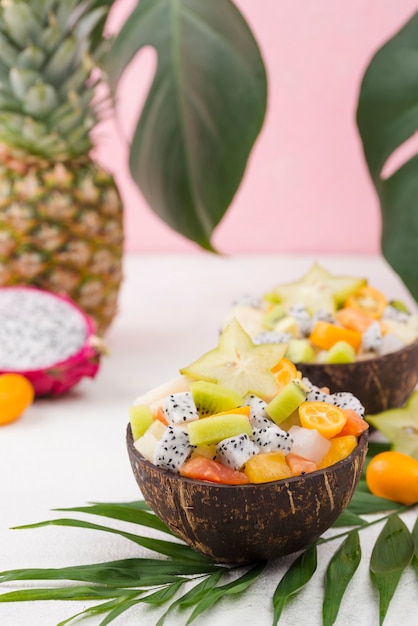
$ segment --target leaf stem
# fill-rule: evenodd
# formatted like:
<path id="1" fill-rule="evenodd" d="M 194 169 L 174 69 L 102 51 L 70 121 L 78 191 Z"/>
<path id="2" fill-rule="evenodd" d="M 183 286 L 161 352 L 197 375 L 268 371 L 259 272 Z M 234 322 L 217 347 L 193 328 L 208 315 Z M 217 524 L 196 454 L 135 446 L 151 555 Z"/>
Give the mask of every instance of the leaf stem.
<path id="1" fill-rule="evenodd" d="M 391 511 L 385 515 L 374 520 L 370 521 L 363 525 L 357 525 L 352 527 L 348 530 L 333 536 L 325 538 L 319 538 L 316 542 L 317 546 L 318 545 L 332 541 L 346 536 L 355 529 L 358 530 L 363 530 L 381 522 L 385 521 L 394 513 Z M 413 508 L 414 504 L 409 506 L 405 506 L 399 509 L 398 512 L 401 513 Z"/>

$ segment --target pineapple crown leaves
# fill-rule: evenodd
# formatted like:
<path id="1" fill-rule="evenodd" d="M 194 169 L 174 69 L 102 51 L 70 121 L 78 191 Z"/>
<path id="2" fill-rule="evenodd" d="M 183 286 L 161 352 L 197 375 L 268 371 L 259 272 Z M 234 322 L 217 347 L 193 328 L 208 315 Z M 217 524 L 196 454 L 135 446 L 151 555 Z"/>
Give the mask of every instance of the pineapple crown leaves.
<path id="1" fill-rule="evenodd" d="M 27 1 L 1 0 L 0 5 L 0 140 L 12 148 L 45 158 L 62 159 L 78 157 L 87 153 L 92 147 L 90 132 L 97 122 L 103 100 L 95 100 L 97 85 L 107 82 L 102 67 L 109 48 L 109 42 L 104 36 L 104 28 L 112 0 L 66 0 L 62 1 L 50 0 Z"/>

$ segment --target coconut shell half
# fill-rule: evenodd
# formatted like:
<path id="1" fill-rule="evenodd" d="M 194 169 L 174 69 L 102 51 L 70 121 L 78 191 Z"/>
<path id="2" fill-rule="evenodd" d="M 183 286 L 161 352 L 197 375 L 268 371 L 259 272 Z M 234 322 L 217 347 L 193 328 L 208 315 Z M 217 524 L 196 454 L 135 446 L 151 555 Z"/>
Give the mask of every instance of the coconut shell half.
<path id="1" fill-rule="evenodd" d="M 298 363 L 297 367 L 312 383 L 320 387 L 324 386 L 329 387 L 331 393 L 343 391 L 349 391 L 355 395 L 365 407 L 366 415 L 378 413 L 388 409 L 402 407 L 418 383 L 418 341 L 400 350 L 383 356 L 347 364 L 324 364 Z"/>
<path id="2" fill-rule="evenodd" d="M 269 483 L 232 486 L 194 480 L 182 477 L 178 474 L 158 468 L 143 458 L 133 445 L 131 428 L 128 424 L 127 435 L 127 447 L 134 475 L 145 500 L 160 519 L 180 538 L 195 550 L 220 563 L 250 563 L 281 557 L 306 547 L 315 540 L 331 526 L 348 505 L 360 478 L 367 450 L 367 431 L 363 433 L 356 448 L 347 458 L 332 466 L 306 475 Z"/>

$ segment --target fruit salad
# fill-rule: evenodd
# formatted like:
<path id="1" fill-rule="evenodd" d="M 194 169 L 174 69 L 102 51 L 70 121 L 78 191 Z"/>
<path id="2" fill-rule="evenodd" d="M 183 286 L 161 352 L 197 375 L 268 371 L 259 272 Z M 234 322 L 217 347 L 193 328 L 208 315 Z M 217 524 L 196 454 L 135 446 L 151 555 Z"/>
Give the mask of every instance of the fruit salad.
<path id="1" fill-rule="evenodd" d="M 256 344 L 235 318 L 221 332 L 218 346 L 181 370 L 178 377 L 156 388 L 137 399 L 130 409 L 130 424 L 135 447 L 143 458 L 157 466 L 189 478 L 225 484 L 263 483 L 284 479 L 318 470 L 338 462 L 349 455 L 357 445 L 359 436 L 369 427 L 364 418 L 364 407 L 351 392 L 330 393 L 329 389 L 319 388 L 303 377 L 295 365 L 285 356 L 286 346 L 281 343 Z"/>
<path id="2" fill-rule="evenodd" d="M 348 276 L 334 276 L 316 263 L 299 281 L 277 285 L 271 292 L 263 294 L 260 298 L 244 296 L 234 302 L 222 325 L 223 328 L 232 318 L 236 318 L 256 343 L 281 342 L 287 344 L 286 356 L 295 363 L 349 363 L 394 352 L 416 341 L 418 337 L 418 314 L 411 312 L 403 302 L 390 299 L 368 283 L 367 279 Z"/>

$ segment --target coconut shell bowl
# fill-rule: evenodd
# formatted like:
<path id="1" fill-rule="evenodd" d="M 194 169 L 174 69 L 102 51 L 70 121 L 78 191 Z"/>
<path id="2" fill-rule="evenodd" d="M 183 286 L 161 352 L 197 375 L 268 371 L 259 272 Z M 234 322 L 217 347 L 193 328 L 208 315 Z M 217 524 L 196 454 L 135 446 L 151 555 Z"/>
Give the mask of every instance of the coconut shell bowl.
<path id="1" fill-rule="evenodd" d="M 298 363 L 297 367 L 312 383 L 320 387 L 324 386 L 329 387 L 332 393 L 349 390 L 358 398 L 365 408 L 366 416 L 378 413 L 394 408 L 402 407 L 411 394 L 418 383 L 418 341 L 417 341 L 401 349 L 383 356 L 357 361 L 353 363 L 330 364 L 308 363 Z"/>
<path id="2" fill-rule="evenodd" d="M 261 484 L 226 485 L 185 478 L 176 473 L 159 468 L 144 459 L 134 446 L 130 424 L 127 430 L 127 447 L 134 476 L 145 500 L 159 518 L 183 541 L 197 551 L 220 563 L 240 564 L 256 562 L 281 557 L 304 548 L 313 542 L 332 525 L 348 505 L 360 478 L 367 450 L 367 431 L 360 436 L 358 444 L 351 454 L 341 461 L 324 469 L 292 478 Z"/>

